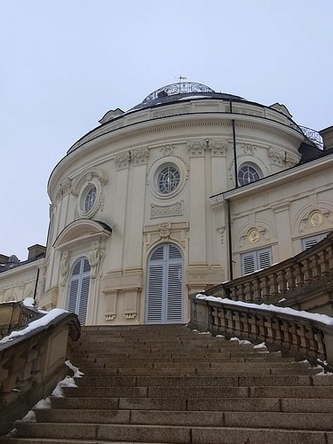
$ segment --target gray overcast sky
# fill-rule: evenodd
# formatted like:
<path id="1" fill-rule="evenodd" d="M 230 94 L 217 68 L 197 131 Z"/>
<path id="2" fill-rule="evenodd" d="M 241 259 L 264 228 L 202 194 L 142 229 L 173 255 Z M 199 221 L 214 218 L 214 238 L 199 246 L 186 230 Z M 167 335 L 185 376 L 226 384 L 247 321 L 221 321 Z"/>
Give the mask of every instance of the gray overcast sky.
<path id="1" fill-rule="evenodd" d="M 22 260 L 27 259 L 27 247 L 36 243 L 45 244 L 48 226 L 48 197 L 46 191 L 48 178 L 53 168 L 75 141 L 98 124 L 98 120 L 110 109 L 118 107 L 126 110 L 139 103 L 151 92 L 166 84 L 173 83 L 180 74 L 187 77 L 188 81 L 198 81 L 216 90 L 231 93 L 267 105 L 277 102 L 285 104 L 298 124 L 320 130 L 333 124 L 331 109 L 333 98 L 332 26 L 333 0 L 81 0 L 0 0 L 0 47 L 1 51 L 0 78 L 1 157 L 0 166 L 2 189 L 0 196 L 0 253 L 8 255 L 15 254 Z"/>

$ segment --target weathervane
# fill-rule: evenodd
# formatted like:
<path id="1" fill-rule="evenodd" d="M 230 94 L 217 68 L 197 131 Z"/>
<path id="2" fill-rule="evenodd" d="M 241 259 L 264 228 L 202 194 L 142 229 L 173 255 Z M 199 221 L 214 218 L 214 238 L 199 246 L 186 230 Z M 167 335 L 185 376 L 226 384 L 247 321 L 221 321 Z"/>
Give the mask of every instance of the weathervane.
<path id="1" fill-rule="evenodd" d="M 186 80 L 188 78 L 181 75 L 178 76 L 180 77 L 176 77 L 179 81 L 180 84 L 182 81 L 182 80 Z"/>

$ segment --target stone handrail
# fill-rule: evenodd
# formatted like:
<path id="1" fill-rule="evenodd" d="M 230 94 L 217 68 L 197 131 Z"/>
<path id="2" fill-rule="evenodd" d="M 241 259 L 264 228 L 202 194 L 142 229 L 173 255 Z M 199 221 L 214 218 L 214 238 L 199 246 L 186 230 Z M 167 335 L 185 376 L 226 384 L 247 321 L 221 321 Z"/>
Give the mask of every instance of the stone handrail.
<path id="1" fill-rule="evenodd" d="M 9 334 L 14 330 L 16 330 L 25 326 L 29 323 L 44 316 L 45 313 L 41 312 L 36 308 L 24 305 L 23 301 L 18 302 L 14 301 L 13 302 L 1 303 L 0 306 L 0 339 Z"/>
<path id="2" fill-rule="evenodd" d="M 206 294 L 239 301 L 250 302 L 264 302 L 277 303 L 281 306 L 291 306 L 298 309 L 315 310 L 320 306 L 331 305 L 331 293 L 333 289 L 333 231 L 328 236 L 312 247 L 295 256 L 262 270 L 235 279 L 221 284 L 208 290 Z"/>
<path id="3" fill-rule="evenodd" d="M 276 307 L 271 305 L 261 305 L 239 302 L 203 295 L 190 295 L 191 313 L 189 328 L 210 332 L 214 335 L 220 334 L 229 337 L 235 336 L 241 339 L 247 339 L 253 342 L 265 342 L 268 348 L 285 351 L 298 358 L 306 357 L 313 362 L 319 360 L 324 363 L 328 362 L 328 368 L 333 369 L 333 318 L 324 315 L 302 312 L 292 309 Z"/>
<path id="4" fill-rule="evenodd" d="M 24 416 L 39 400 L 48 396 L 57 384 L 67 373 L 66 359 L 70 359 L 74 343 L 80 336 L 80 326 L 77 315 L 56 309 L 50 312 L 41 319 L 31 323 L 23 330 L 16 331 L 10 336 L 0 340 L 0 436 L 8 432 L 12 427 L 13 421 Z"/>

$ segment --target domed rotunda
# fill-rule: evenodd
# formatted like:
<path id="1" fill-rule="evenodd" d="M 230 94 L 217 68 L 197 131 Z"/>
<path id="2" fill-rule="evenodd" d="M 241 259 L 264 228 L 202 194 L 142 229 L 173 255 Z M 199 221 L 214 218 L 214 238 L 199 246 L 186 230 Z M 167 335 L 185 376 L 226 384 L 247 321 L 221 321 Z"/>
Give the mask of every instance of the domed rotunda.
<path id="1" fill-rule="evenodd" d="M 301 251 L 305 240 L 325 234 L 332 222 L 324 215 L 333 211 L 321 182 L 324 171 L 322 167 L 312 170 L 311 193 L 307 184 L 309 159 L 320 157 L 323 150 L 310 140 L 302 128 L 295 123 L 286 107 L 277 103 L 269 107 L 234 95 L 218 92 L 200 83 L 182 82 L 162 87 L 148 95 L 143 101 L 126 112 L 118 108 L 108 111 L 99 122 L 99 126 L 90 131 L 75 143 L 50 174 L 48 193 L 51 199 L 50 222 L 45 263 L 45 290 L 39 303 L 47 308 L 60 307 L 76 312 L 83 324 L 105 324 L 186 323 L 189 316 L 188 294 L 204 290 L 223 281 L 263 268 Z"/>

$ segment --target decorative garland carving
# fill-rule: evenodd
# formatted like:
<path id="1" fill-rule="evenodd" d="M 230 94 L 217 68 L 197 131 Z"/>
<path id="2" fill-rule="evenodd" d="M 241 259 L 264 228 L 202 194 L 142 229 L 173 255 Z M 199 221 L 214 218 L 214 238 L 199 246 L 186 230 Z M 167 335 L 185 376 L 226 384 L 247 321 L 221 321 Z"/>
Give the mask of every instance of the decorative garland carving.
<path id="1" fill-rule="evenodd" d="M 163 157 L 168 156 L 172 156 L 176 148 L 174 145 L 168 144 L 166 145 L 165 145 L 160 148 L 160 152 L 161 152 Z"/>
<path id="2" fill-rule="evenodd" d="M 151 218 L 167 217 L 178 216 L 182 216 L 183 214 L 183 201 L 181 201 L 174 204 L 169 205 L 165 206 L 161 206 L 153 204 L 151 204 Z"/>
<path id="3" fill-rule="evenodd" d="M 257 150 L 257 149 L 254 145 L 246 143 L 245 143 L 241 145 L 241 148 L 244 154 L 245 155 L 254 156 Z"/>

